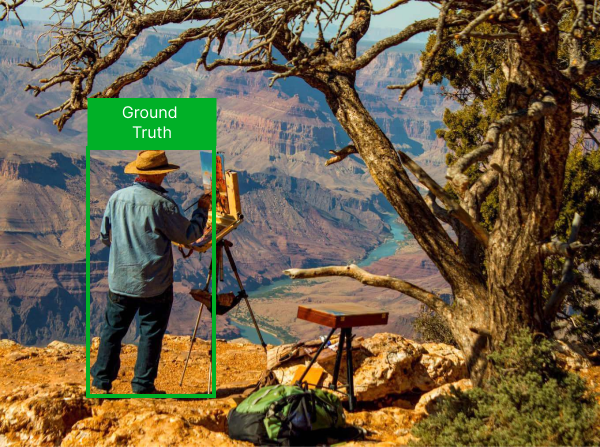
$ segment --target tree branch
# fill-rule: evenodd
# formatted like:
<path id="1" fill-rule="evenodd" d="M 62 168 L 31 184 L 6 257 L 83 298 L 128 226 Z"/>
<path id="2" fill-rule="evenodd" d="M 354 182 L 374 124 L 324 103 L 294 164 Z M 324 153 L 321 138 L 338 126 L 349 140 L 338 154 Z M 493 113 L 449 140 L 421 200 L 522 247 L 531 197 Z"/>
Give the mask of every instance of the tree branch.
<path id="1" fill-rule="evenodd" d="M 289 269 L 282 272 L 293 279 L 302 279 L 337 276 L 348 277 L 355 279 L 366 285 L 390 289 L 398 291 L 419 301 L 433 309 L 439 312 L 449 312 L 449 306 L 438 296 L 410 283 L 394 277 L 377 275 L 372 274 L 360 268 L 354 264 L 346 266 L 333 266 L 305 269 Z"/>
<path id="2" fill-rule="evenodd" d="M 179 37 L 170 41 L 170 45 L 161 51 L 155 56 L 141 65 L 136 69 L 131 72 L 120 76 L 116 79 L 106 88 L 102 91 L 97 93 L 92 96 L 94 98 L 114 98 L 119 96 L 120 92 L 124 87 L 137 81 L 147 76 L 149 72 L 169 59 L 173 56 L 187 43 L 202 37 L 202 30 L 198 29 L 188 29 L 179 35 Z"/>
<path id="3" fill-rule="evenodd" d="M 450 214 L 466 226 L 483 245 L 485 248 L 488 244 L 489 236 L 487 232 L 478 222 L 474 221 L 468 213 L 436 182 L 416 163 L 407 155 L 401 151 L 398 151 L 403 165 L 413 173 L 417 179 L 443 203 Z"/>
<path id="4" fill-rule="evenodd" d="M 406 154 L 401 151 L 397 151 L 404 166 L 436 197 L 447 207 L 446 211 L 430 199 L 425 201 L 436 217 L 446 223 L 450 223 L 450 217 L 454 217 L 466 226 L 484 246 L 487 246 L 489 238 L 487 231 L 477 222 L 473 220 L 465 210 L 436 182 L 415 162 Z M 334 156 L 328 160 L 325 165 L 327 166 L 341 161 L 351 154 L 357 154 L 358 152 L 355 145 L 351 144 L 337 151 L 329 151 Z"/>
<path id="5" fill-rule="evenodd" d="M 465 195 L 464 200 L 467 206 L 467 210 L 471 216 L 479 215 L 479 213 L 481 206 L 485 201 L 491 192 L 497 187 L 499 179 L 499 172 L 493 169 L 489 169 L 479 177 L 473 184 Z"/>
<path id="6" fill-rule="evenodd" d="M 394 35 L 381 40 L 373 45 L 358 57 L 351 61 L 337 61 L 333 63 L 332 68 L 347 73 L 354 72 L 365 67 L 381 53 L 390 48 L 405 42 L 414 36 L 423 32 L 430 31 L 436 28 L 437 19 L 427 19 L 413 23 L 400 32 Z"/>
<path id="7" fill-rule="evenodd" d="M 600 75 L 600 60 L 596 60 L 588 61 L 583 60 L 576 64 L 574 64 L 563 70 L 562 69 L 562 74 L 573 82 L 579 82 L 588 78 Z"/>
<path id="8" fill-rule="evenodd" d="M 573 267 L 574 267 L 573 254 L 571 251 L 563 265 L 561 280 L 546 303 L 544 310 L 544 319 L 549 322 L 553 320 L 560 309 L 566 297 L 572 288 L 574 280 Z M 575 244 L 578 236 L 582 221 L 582 216 L 576 213 L 572 223 L 570 235 L 568 240 L 568 244 Z"/>
<path id="9" fill-rule="evenodd" d="M 343 160 L 347 157 L 352 154 L 359 154 L 354 144 L 350 144 L 339 150 L 330 150 L 329 153 L 335 155 L 326 161 L 325 166 L 328 166 L 332 164 L 337 163 Z"/>
<path id="10" fill-rule="evenodd" d="M 453 0 L 444 0 L 438 17 L 436 20 L 436 40 L 434 45 L 430 52 L 427 55 L 422 67 L 418 72 L 414 80 L 407 84 L 401 85 L 389 85 L 387 89 L 400 89 L 401 91 L 398 99 L 401 101 L 408 92 L 413 88 L 418 85 L 420 90 L 421 90 L 431 66 L 442 46 L 444 39 L 444 33 L 446 25 L 446 18 Z"/>
<path id="11" fill-rule="evenodd" d="M 571 243 L 567 242 L 567 243 L 556 240 L 553 241 L 548 242 L 541 245 L 540 249 L 540 253 L 543 257 L 556 256 L 568 257 L 572 257 L 581 249 L 587 246 L 576 241 Z"/>
<path id="12" fill-rule="evenodd" d="M 447 224 L 451 225 L 451 220 L 452 218 L 447 210 L 437 204 L 435 195 L 429 191 L 424 198 L 425 201 L 432 212 L 435 216 L 437 218 L 441 221 Z"/>
<path id="13" fill-rule="evenodd" d="M 22 27 L 24 28 L 23 23 L 17 12 L 17 8 L 21 5 L 25 3 L 26 0 L 15 0 L 11 2 L 4 0 L 0 0 L 0 8 L 4 8 L 0 14 L 0 22 L 6 19 L 9 20 L 9 13 L 12 11 Z"/>
<path id="14" fill-rule="evenodd" d="M 540 100 L 534 100 L 526 110 L 521 110 L 507 115 L 496 121 L 490 125 L 487 132 L 482 145 L 458 159 L 448 168 L 446 177 L 453 185 L 462 196 L 468 187 L 469 179 L 463 172 L 472 165 L 485 159 L 496 149 L 500 135 L 511 128 L 523 123 L 537 120 L 554 112 L 557 107 L 556 101 L 553 95 L 546 91 Z"/>
<path id="15" fill-rule="evenodd" d="M 216 10 L 211 8 L 186 8 L 139 14 L 135 5 L 125 6 L 121 14 L 115 18 L 110 4 L 103 4 L 92 12 L 95 17 L 85 21 L 86 26 L 96 26 L 98 35 L 82 32 L 84 25 L 70 25 L 67 29 L 61 24 L 73 14 L 72 8 L 61 11 L 62 16 L 58 23 L 52 27 L 48 33 L 56 43 L 46 52 L 46 58 L 39 64 L 28 62 L 22 65 L 34 70 L 45 67 L 55 59 L 62 59 L 64 67 L 60 72 L 49 78 L 41 80 L 42 86 L 27 86 L 25 90 L 34 90 L 36 95 L 54 86 L 66 82 L 72 84 L 69 98 L 61 105 L 36 116 L 40 118 L 59 111 L 63 114 L 53 122 L 60 131 L 75 112 L 87 108 L 87 98 L 92 92 L 96 76 L 117 62 L 125 52 L 131 42 L 146 29 L 171 23 L 180 23 L 187 20 L 204 20 L 217 16 Z M 115 93 L 108 89 L 98 95 L 106 94 L 110 97 L 115 97 L 124 86 L 146 76 L 150 70 L 171 57 L 184 45 L 173 44 L 131 73 L 119 77 L 113 84 Z M 199 37 L 201 28 L 185 31 L 180 38 L 194 39 Z M 109 42 L 112 44 L 108 52 L 101 51 Z M 123 17 L 133 16 L 123 26 Z M 76 1 L 70 8 L 78 6 Z"/>
<path id="16" fill-rule="evenodd" d="M 403 4 L 407 4 L 410 0 L 397 0 L 388 6 L 380 10 L 371 12 L 374 15 L 379 15 L 396 8 L 397 7 Z"/>

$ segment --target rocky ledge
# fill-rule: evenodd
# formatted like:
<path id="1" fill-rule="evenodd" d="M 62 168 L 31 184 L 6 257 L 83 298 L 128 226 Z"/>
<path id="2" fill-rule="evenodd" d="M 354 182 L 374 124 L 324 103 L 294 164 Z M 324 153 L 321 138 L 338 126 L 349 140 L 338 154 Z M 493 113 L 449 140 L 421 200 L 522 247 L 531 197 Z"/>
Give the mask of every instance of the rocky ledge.
<path id="1" fill-rule="evenodd" d="M 267 357 L 260 347 L 243 341 L 233 342 L 218 341 L 216 346 L 218 391 L 216 399 L 89 399 L 85 397 L 85 347 L 54 341 L 44 348 L 26 347 L 9 340 L 0 340 L 0 445 L 15 446 L 193 446 L 208 445 L 214 446 L 243 444 L 227 437 L 227 414 L 255 384 L 267 367 Z M 359 410 L 348 415 L 348 422 L 366 429 L 368 438 L 356 444 L 398 445 L 408 442 L 410 428 L 435 408 L 436 400 L 453 386 L 464 389 L 470 387 L 462 354 L 451 346 L 431 343 L 420 344 L 393 334 L 384 333 L 353 341 L 353 356 L 356 366 L 356 380 Z M 210 343 L 200 340 L 195 345 L 184 385 L 179 388 L 179 380 L 190 337 L 166 336 L 157 387 L 171 393 L 189 394 L 206 392 Z M 269 349 L 269 364 L 278 380 L 284 383 L 305 360 L 304 356 L 314 348 L 315 342 Z M 128 345 L 123 347 L 121 372 L 114 386 L 114 393 L 130 393 L 130 382 L 136 354 L 136 346 Z M 328 381 L 333 349 L 318 364 L 325 370 L 324 381 Z M 92 345 L 92 363 L 97 345 L 95 339 Z M 280 361 L 284 352 L 296 352 Z"/>

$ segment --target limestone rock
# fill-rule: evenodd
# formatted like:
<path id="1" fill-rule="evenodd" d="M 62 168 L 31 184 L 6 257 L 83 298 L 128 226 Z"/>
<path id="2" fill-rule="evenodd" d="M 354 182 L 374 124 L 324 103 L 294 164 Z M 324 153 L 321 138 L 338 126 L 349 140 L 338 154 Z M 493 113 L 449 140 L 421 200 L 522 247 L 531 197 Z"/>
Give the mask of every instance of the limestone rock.
<path id="1" fill-rule="evenodd" d="M 448 383 L 440 387 L 434 389 L 422 395 L 415 407 L 415 411 L 420 413 L 431 414 L 435 412 L 441 397 L 449 395 L 452 387 L 464 391 L 473 387 L 472 383 L 470 379 L 463 379 L 453 383 Z"/>
<path id="2" fill-rule="evenodd" d="M 373 437 L 382 442 L 392 442 L 392 445 L 405 445 L 410 437 L 410 431 L 414 424 L 423 419 L 425 415 L 409 409 L 394 407 L 388 407 L 373 411 L 361 411 L 347 414 L 347 420 L 350 424 L 367 429 L 370 435 L 369 438 Z"/>
<path id="3" fill-rule="evenodd" d="M 357 400 L 374 400 L 384 397 L 389 394 L 400 394 L 415 389 L 415 370 L 419 368 L 419 362 L 425 350 L 421 347 L 396 334 L 382 333 L 363 340 L 362 347 L 367 353 L 366 358 L 361 362 L 356 370 L 354 379 Z"/>
<path id="4" fill-rule="evenodd" d="M 64 439 L 61 446 L 66 447 L 104 446 L 108 447 L 127 446 L 143 446 L 147 447 L 162 446 L 196 446 L 200 445 L 223 446 L 250 445 L 245 443 L 233 441 L 223 431 L 217 432 L 195 423 L 188 418 L 178 414 L 171 414 L 159 413 L 148 406 L 145 411 L 128 413 L 112 418 L 105 414 L 99 415 L 79 421 Z"/>
<path id="5" fill-rule="evenodd" d="M 426 392 L 438 387 L 468 377 L 464 356 L 459 350 L 449 345 L 438 343 L 426 343 L 422 345 L 399 335 L 386 333 L 380 333 L 353 343 L 353 353 L 355 393 L 359 401 L 374 401 L 390 395 L 396 395 L 412 391 Z M 279 383 L 291 384 L 295 373 L 299 367 L 307 362 L 310 355 L 293 357 L 272 371 Z M 319 357 L 316 364 L 325 370 L 327 374 L 320 385 L 328 387 L 332 380 L 336 352 L 326 348 Z M 346 382 L 345 356 L 340 371 L 340 381 Z"/>
<path id="6" fill-rule="evenodd" d="M 561 341 L 557 341 L 556 345 L 556 355 L 558 363 L 566 370 L 575 371 L 581 371 L 589 368 L 593 365 L 583 352 L 577 346 Z"/>
<path id="7" fill-rule="evenodd" d="M 85 388 L 79 385 L 71 384 L 56 386 L 41 385 L 25 386 L 18 388 L 11 393 L 0 397 L 0 434 L 4 436 L 8 445 L 29 445 L 50 446 L 59 445 L 65 435 L 77 421 L 91 415 L 94 401 L 85 397 Z"/>
<path id="8" fill-rule="evenodd" d="M 443 343 L 425 343 L 421 345 L 426 351 L 422 356 L 420 362 L 426 369 L 426 373 L 419 375 L 420 380 L 416 384 L 418 389 L 422 391 L 428 391 L 433 389 L 468 377 L 468 373 L 464 355 L 461 351 L 454 347 Z"/>

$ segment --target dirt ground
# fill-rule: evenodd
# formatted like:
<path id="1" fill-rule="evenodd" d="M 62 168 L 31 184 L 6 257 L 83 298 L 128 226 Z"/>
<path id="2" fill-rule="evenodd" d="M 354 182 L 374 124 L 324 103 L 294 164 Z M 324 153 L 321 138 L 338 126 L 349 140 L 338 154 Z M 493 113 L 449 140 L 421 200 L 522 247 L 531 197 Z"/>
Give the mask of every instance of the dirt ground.
<path id="1" fill-rule="evenodd" d="M 227 414 L 259 379 L 266 366 L 266 355 L 260 346 L 247 343 L 217 341 L 217 399 L 211 399 L 105 399 L 85 399 L 85 347 L 55 342 L 44 348 L 25 347 L 4 339 L 0 344 L 0 445 L 41 445 L 116 446 L 237 445 L 242 444 L 227 437 Z M 156 385 L 158 389 L 175 394 L 198 394 L 207 392 L 210 342 L 199 340 L 195 343 L 183 386 L 178 386 L 189 344 L 189 337 L 166 336 Z M 353 444 L 362 445 L 397 445 L 405 443 L 411 426 L 424 416 L 412 410 L 410 402 L 399 400 L 383 408 L 359 408 L 356 412 L 347 414 L 347 421 L 368 431 L 367 439 Z M 132 393 L 130 384 L 137 352 L 135 345 L 125 345 L 122 350 L 120 375 L 113 385 L 112 393 L 127 394 Z M 94 360 L 98 342 L 93 340 L 91 364 Z"/>

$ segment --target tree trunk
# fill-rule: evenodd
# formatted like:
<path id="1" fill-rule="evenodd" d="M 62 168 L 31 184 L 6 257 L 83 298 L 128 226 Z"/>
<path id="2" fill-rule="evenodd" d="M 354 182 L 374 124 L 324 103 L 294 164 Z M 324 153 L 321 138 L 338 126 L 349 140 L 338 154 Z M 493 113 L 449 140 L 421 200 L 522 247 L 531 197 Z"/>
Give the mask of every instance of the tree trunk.
<path id="1" fill-rule="evenodd" d="M 488 375 L 486 354 L 521 328 L 540 328 L 542 311 L 542 262 L 539 245 L 550 236 L 559 210 L 566 158 L 569 152 L 570 108 L 569 89 L 562 84 L 559 76 L 544 71 L 544 66 L 555 67 L 556 49 L 548 40 L 554 36 L 545 35 L 543 40 L 525 43 L 527 52 L 513 44 L 510 51 L 508 75 L 508 113 L 526 108 L 532 96 L 548 90 L 554 94 L 559 107 L 555 114 L 547 118 L 522 124 L 508 131 L 500 140 L 498 150 L 499 188 L 499 217 L 486 251 L 487 284 L 473 256 L 463 253 L 441 226 L 409 178 L 392 144 L 363 105 L 354 87 L 354 77 L 338 74 L 304 79 L 323 92 L 332 111 L 353 142 L 378 187 L 403 220 L 420 245 L 453 289 L 454 305 L 441 311 L 458 343 L 466 356 L 471 377 L 478 383 Z M 555 33 L 555 45 L 559 36 Z"/>
<path id="2" fill-rule="evenodd" d="M 494 343 L 504 341 L 519 328 L 526 327 L 541 331 L 543 323 L 543 260 L 540 253 L 540 245 L 551 237 L 561 204 L 565 165 L 569 150 L 569 141 L 571 122 L 571 104 L 570 91 L 559 73 L 551 72 L 548 67 L 557 67 L 558 30 L 555 29 L 544 35 L 526 30 L 522 31 L 523 44 L 510 44 L 506 70 L 507 81 L 507 113 L 526 108 L 532 96 L 548 90 L 554 95 L 558 107 L 555 113 L 540 120 L 524 123 L 511 129 L 500 138 L 497 157 L 500 173 L 498 190 L 499 196 L 498 218 L 487 249 L 488 294 L 491 320 L 489 326 Z"/>
<path id="3" fill-rule="evenodd" d="M 373 119 L 362 103 L 353 85 L 353 79 L 342 76 L 329 78 L 325 88 L 325 83 L 317 83 L 308 78 L 307 82 L 323 91 L 333 112 L 354 143 L 375 182 L 381 191 L 403 220 L 417 241 L 451 286 L 454 294 L 454 303 L 451 309 L 443 312 L 443 317 L 448 321 L 454 336 L 467 357 L 469 369 L 474 377 L 482 377 L 485 373 L 485 358 L 483 354 L 488 343 L 487 331 L 488 309 L 485 305 L 487 292 L 484 279 L 479 273 L 479 269 L 466 259 L 432 213 L 404 169 L 399 157 L 392 144 Z"/>

